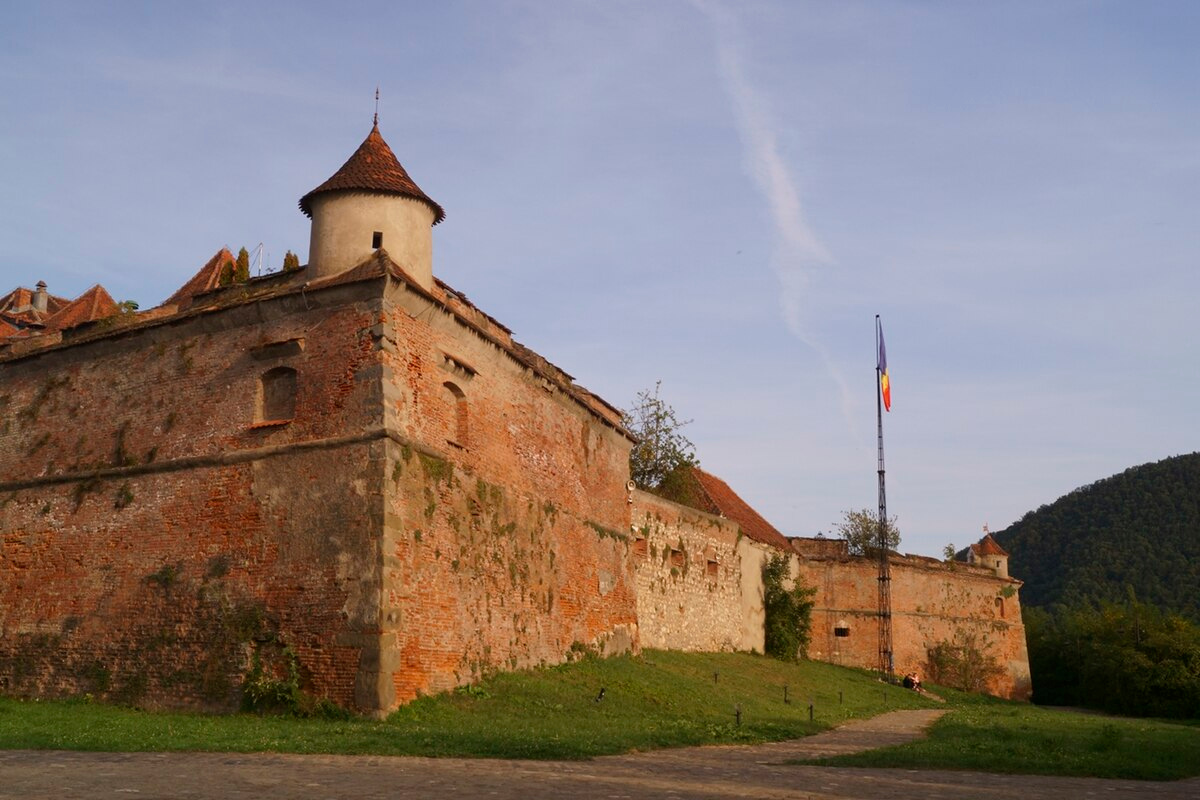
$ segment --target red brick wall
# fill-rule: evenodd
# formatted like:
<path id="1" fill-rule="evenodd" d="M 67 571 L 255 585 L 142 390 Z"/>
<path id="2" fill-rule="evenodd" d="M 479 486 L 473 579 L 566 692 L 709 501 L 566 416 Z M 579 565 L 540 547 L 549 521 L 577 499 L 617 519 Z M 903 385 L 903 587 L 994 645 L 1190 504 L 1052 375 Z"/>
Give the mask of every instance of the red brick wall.
<path id="1" fill-rule="evenodd" d="M 891 596 L 894 670 L 901 675 L 913 671 L 927 675 L 928 649 L 942 641 L 955 641 L 965 635 L 974 636 L 979 645 L 1003 670 L 988 686 L 991 694 L 1027 700 L 1030 690 L 1028 659 L 1017 591 L 1020 582 L 995 577 L 993 573 L 959 563 L 952 566 L 927 558 L 907 557 L 895 559 L 891 565 Z M 816 589 L 810 657 L 874 670 L 878 665 L 878 564 L 870 558 L 800 558 L 800 580 Z M 842 621 L 850 627 L 849 637 L 836 637 L 835 628 Z"/>
<path id="2" fill-rule="evenodd" d="M 646 552 L 639 551 L 626 484 L 630 443 L 600 404 L 478 312 L 452 297 L 444 298 L 457 312 L 389 276 L 319 290 L 268 297 L 219 310 L 199 311 L 91 341 L 0 361 L 0 691 L 29 695 L 92 694 L 140 704 L 227 708 L 235 704 L 254 651 L 281 665 L 283 646 L 295 654 L 307 690 L 366 712 L 382 713 L 419 694 L 453 687 L 492 670 L 561 661 L 580 646 L 612 652 L 639 647 L 639 604 L 650 636 L 660 646 L 717 648 L 747 624 L 747 587 L 735 580 L 737 540 L 733 527 L 650 498 L 638 506 Z M 1028 676 L 1017 597 L 1002 594 L 1016 585 L 965 567 L 955 574 L 925 559 L 894 570 L 896 669 L 918 667 L 929 644 L 971 630 L 1009 667 L 1002 693 L 1021 695 Z M 873 563 L 851 559 L 813 558 L 801 561 L 806 581 L 820 587 L 813 655 L 868 667 L 875 663 Z M 297 370 L 296 418 L 287 424 L 255 425 L 259 376 L 280 366 Z M 650 562 L 650 550 L 682 539 L 684 563 Z M 853 636 L 833 642 L 831 626 L 845 616 Z"/>
<path id="3" fill-rule="evenodd" d="M 295 296 L 203 315 L 0 364 L 0 690 L 20 694 L 91 694 L 141 704 L 227 708 L 234 704 L 253 649 L 279 650 L 272 638 L 296 651 L 308 688 L 348 706 L 354 704 L 360 662 L 374 658 L 369 636 L 377 634 L 378 529 L 381 524 L 380 486 L 384 443 L 361 435 L 378 422 L 379 370 L 369 327 L 374 314 L 345 288 L 305 299 Z M 257 377 L 280 363 L 299 370 L 297 418 L 288 425 L 253 429 Z M 303 338 L 303 351 L 261 351 L 259 344 Z"/>
<path id="4" fill-rule="evenodd" d="M 383 319 L 386 418 L 400 436 L 389 449 L 384 544 L 384 679 L 390 675 L 391 704 L 462 683 L 495 669 L 559 662 L 580 645 L 615 652 L 637 646 L 636 596 L 630 557 L 629 510 L 624 485 L 628 476 L 628 440 L 546 378 L 513 359 L 503 347 L 478 335 L 431 301 L 395 285 Z M 467 435 L 459 434 L 465 404 Z M 444 387 L 452 382 L 462 397 Z"/>
<path id="5" fill-rule="evenodd" d="M 387 423 L 408 438 L 448 455 L 453 461 L 481 477 L 525 495 L 543 497 L 583 517 L 620 530 L 628 530 L 629 514 L 625 485 L 628 478 L 629 440 L 566 395 L 554 382 L 512 359 L 501 346 L 476 334 L 437 305 L 399 286 L 392 286 L 385 321 L 385 398 Z M 468 441 L 459 441 L 456 432 L 460 409 L 444 385 L 452 382 L 465 396 Z"/>

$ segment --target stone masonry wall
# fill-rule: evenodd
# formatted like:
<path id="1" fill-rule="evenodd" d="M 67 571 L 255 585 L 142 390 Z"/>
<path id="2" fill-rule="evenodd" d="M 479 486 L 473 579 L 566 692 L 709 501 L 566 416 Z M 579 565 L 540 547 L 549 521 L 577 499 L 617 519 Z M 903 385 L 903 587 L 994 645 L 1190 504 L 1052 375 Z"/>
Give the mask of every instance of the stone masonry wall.
<path id="1" fill-rule="evenodd" d="M 973 636 L 983 651 L 997 661 L 1003 672 L 988 685 L 990 693 L 1016 699 L 1028 699 L 1030 688 L 1029 667 L 1019 603 L 1019 581 L 998 578 L 991 572 L 959 563 L 952 565 L 926 558 L 909 556 L 894 559 L 891 566 L 891 592 L 894 668 L 899 675 L 912 671 L 927 674 L 928 649 L 941 641 L 962 641 L 962 636 Z M 798 559 L 802 582 L 816 589 L 810 657 L 835 663 L 874 669 L 878 664 L 878 565 L 873 559 L 813 557 Z M 848 628 L 849 635 L 841 638 L 835 634 L 838 627 Z"/>
<path id="2" fill-rule="evenodd" d="M 390 287 L 382 318 L 385 421 L 398 435 L 388 452 L 384 535 L 383 634 L 385 661 L 379 685 L 386 706 L 457 685 L 493 670 L 559 662 L 581 646 L 615 653 L 637 647 L 637 609 L 630 548 L 629 508 L 624 487 L 628 477 L 629 439 L 499 346 L 401 282 Z"/>
<path id="3" fill-rule="evenodd" d="M 235 704 L 253 652 L 258 650 L 270 669 L 283 669 L 284 646 L 295 652 L 306 687 L 345 706 L 363 707 L 358 675 L 377 661 L 378 531 L 382 524 L 383 441 L 378 430 L 379 369 L 370 330 L 379 302 L 347 288 L 280 298 L 185 318 L 0 364 L 0 690 L 13 694 L 51 696 L 83 693 L 145 705 L 228 708 Z M 292 422 L 255 427 L 259 375 L 278 365 L 297 369 L 296 412 Z"/>
<path id="4" fill-rule="evenodd" d="M 637 619 L 642 646 L 655 648 L 710 651 L 731 650 L 739 647 L 743 638 L 741 609 L 741 564 L 738 552 L 739 531 L 735 523 L 663 499 L 641 491 L 633 491 L 632 496 L 633 553 L 637 583 Z"/>

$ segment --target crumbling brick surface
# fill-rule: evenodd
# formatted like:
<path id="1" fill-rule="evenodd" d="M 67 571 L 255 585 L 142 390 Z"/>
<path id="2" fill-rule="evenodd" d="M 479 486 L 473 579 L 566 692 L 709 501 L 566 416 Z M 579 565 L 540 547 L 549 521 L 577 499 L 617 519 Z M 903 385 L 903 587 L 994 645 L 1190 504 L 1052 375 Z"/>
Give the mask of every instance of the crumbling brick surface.
<path id="1" fill-rule="evenodd" d="M 382 318 L 385 418 L 408 444 L 394 443 L 389 450 L 384 543 L 384 653 L 383 681 L 390 677 L 388 704 L 406 701 L 420 693 L 449 688 L 497 669 L 559 662 L 581 648 L 618 652 L 637 647 L 636 591 L 630 554 L 629 513 L 624 485 L 628 475 L 629 440 L 496 343 L 469 331 L 436 304 L 395 284 Z"/>
<path id="2" fill-rule="evenodd" d="M 765 556 L 740 537 L 736 523 L 627 490 L 630 441 L 616 413 L 445 286 L 417 288 L 379 254 L 353 271 L 313 286 L 298 276 L 208 292 L 183 312 L 149 314 L 127 327 L 95 328 L 76 338 L 0 355 L 0 692 L 45 696 L 82 694 L 145 705 L 224 709 L 234 707 L 255 656 L 274 665 L 294 654 L 305 690 L 376 716 L 422 694 L 447 689 L 500 669 L 563 661 L 584 650 L 614 653 L 651 645 L 695 650 L 761 646 L 761 562 Z M 920 668 L 929 646 L 964 631 L 975 635 L 1008 670 L 994 692 L 1027 696 L 1028 673 L 1016 586 L 981 569 L 915 559 L 892 568 L 896 669 Z M 818 587 L 813 656 L 858 666 L 876 665 L 874 562 L 822 552 L 795 559 L 804 583 Z M 851 636 L 833 635 L 843 621 Z"/>
<path id="3" fill-rule="evenodd" d="M 960 563 L 950 564 L 920 557 L 896 558 L 890 566 L 893 652 L 894 668 L 900 675 L 913 671 L 926 675 L 929 649 L 941 642 L 962 641 L 963 636 L 972 636 L 985 655 L 996 660 L 1002 671 L 988 683 L 989 693 L 1016 699 L 1028 699 L 1031 686 L 1025 638 L 1018 595 L 1019 581 L 997 578 L 992 572 Z M 805 585 L 816 588 L 811 656 L 820 660 L 872 669 L 878 667 L 878 561 L 866 558 L 811 558 L 799 560 L 800 576 Z M 840 637 L 835 634 L 838 627 L 848 628 L 849 635 Z"/>
<path id="4" fill-rule="evenodd" d="M 3 410 L 0 438 L 0 688 L 15 694 L 52 696 L 84 693 L 147 705 L 228 708 L 234 705 L 253 650 L 286 645 L 298 654 L 304 684 L 315 693 L 352 706 L 364 648 L 360 637 L 377 630 L 378 540 L 371 535 L 381 524 L 382 440 L 367 435 L 377 424 L 378 381 L 364 380 L 374 362 L 369 306 L 346 296 L 325 298 L 333 307 L 307 309 L 297 298 L 284 298 L 268 308 L 241 307 L 0 364 Z M 296 420 L 267 428 L 254 428 L 257 381 L 262 372 L 285 363 L 299 372 Z M 262 344 L 303 339 L 304 346 L 265 352 Z"/>
<path id="5" fill-rule="evenodd" d="M 448 688 L 499 668 L 560 661 L 582 646 L 612 653 L 637 647 L 636 604 L 625 492 L 629 441 L 619 428 L 566 392 L 548 364 L 539 372 L 399 280 L 371 275 L 314 292 L 286 291 L 239 304 L 229 288 L 204 307 L 152 324 L 0 362 L 0 690 L 27 695 L 91 694 L 148 705 L 226 708 L 233 706 L 254 653 L 294 652 L 306 690 L 362 712 L 381 713 L 419 693 Z M 294 418 L 264 419 L 263 376 L 281 370 L 295 370 Z"/>

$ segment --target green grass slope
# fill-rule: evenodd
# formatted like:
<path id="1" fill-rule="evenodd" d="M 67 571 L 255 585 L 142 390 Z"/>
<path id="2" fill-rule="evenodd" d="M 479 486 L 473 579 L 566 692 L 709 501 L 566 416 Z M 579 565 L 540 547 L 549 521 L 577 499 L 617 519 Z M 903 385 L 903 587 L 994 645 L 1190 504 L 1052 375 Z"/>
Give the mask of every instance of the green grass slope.
<path id="1" fill-rule="evenodd" d="M 416 701 L 395 712 L 386 721 L 302 719 L 251 715 L 215 716 L 140 711 L 75 701 L 41 702 L 0 699 L 0 748 L 117 751 L 164 751 L 179 750 L 544 758 L 575 758 L 673 746 L 778 740 L 805 736 L 854 718 L 868 717 L 890 710 L 931 706 L 932 702 L 910 691 L 882 684 L 867 673 L 816 662 L 788 664 L 761 656 L 645 651 L 642 656 L 584 660 L 570 665 L 497 675 L 477 686 Z M 790 703 L 784 703 L 783 686 L 787 686 Z M 740 725 L 734 711 L 741 707 Z"/>
<path id="2" fill-rule="evenodd" d="M 1008 528 L 992 535 L 1010 554 L 1010 573 L 1024 581 L 1021 595 L 1022 605 L 1046 607 L 1055 603 L 1075 604 L 1098 600 L 1124 601 L 1131 586 L 1138 600 L 1200 621 L 1200 484 L 1200 452 L 1139 466 L 1076 490 L 1028 514 Z"/>

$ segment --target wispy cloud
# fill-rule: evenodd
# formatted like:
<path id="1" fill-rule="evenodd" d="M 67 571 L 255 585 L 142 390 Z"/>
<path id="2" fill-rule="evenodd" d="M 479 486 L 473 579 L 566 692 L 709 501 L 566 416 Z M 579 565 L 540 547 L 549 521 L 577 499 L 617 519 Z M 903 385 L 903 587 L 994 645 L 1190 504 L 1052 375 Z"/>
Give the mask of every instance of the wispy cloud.
<path id="1" fill-rule="evenodd" d="M 741 139 L 746 163 L 771 213 L 776 239 L 771 265 L 781 286 L 780 299 L 783 316 L 789 330 L 817 354 L 839 390 L 843 415 L 856 438 L 859 434 L 851 391 L 844 375 L 814 330 L 806 307 L 811 304 L 812 280 L 815 274 L 834 265 L 834 259 L 807 221 L 795 179 L 779 151 L 775 124 L 768 110 L 768 101 L 747 78 L 743 66 L 740 26 L 728 8 L 706 0 L 693 0 L 693 4 L 710 20 L 714 31 L 717 60 L 722 81 L 732 104 L 735 123 Z"/>

